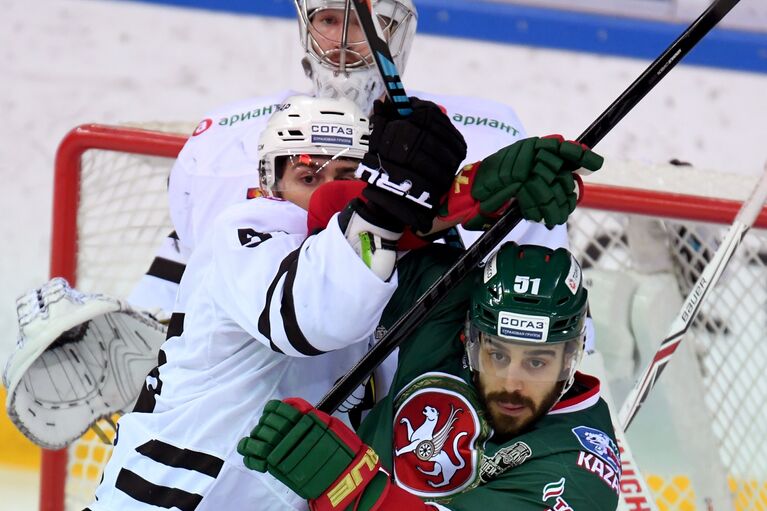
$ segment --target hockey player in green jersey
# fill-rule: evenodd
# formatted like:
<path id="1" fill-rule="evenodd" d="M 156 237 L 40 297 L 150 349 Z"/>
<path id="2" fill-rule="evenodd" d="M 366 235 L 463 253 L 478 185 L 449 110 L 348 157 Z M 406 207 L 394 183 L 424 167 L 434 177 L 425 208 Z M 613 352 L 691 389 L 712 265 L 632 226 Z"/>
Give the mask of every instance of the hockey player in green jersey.
<path id="1" fill-rule="evenodd" d="M 587 291 L 582 287 L 580 266 L 567 250 L 507 243 L 476 273 L 450 295 L 400 349 L 399 366 L 389 395 L 375 406 L 356 434 L 299 398 L 268 403 L 259 424 L 237 447 L 248 468 L 269 472 L 308 501 L 312 510 L 482 511 L 574 510 L 607 511 L 617 507 L 620 481 L 620 458 L 607 406 L 599 396 L 599 381 L 576 371 L 583 352 Z M 419 274 L 436 278 L 454 258 L 447 248 L 434 246 L 413 252 L 400 263 L 400 287 L 384 313 L 383 326 L 389 326 L 423 289 L 429 279 L 408 279 Z"/>

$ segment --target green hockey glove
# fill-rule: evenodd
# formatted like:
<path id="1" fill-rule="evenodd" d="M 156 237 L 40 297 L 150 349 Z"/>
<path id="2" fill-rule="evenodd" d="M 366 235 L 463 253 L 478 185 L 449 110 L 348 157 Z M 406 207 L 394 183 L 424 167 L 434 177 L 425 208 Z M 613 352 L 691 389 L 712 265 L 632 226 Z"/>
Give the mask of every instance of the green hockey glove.
<path id="1" fill-rule="evenodd" d="M 358 497 L 378 473 L 380 462 L 375 452 L 361 441 L 355 433 L 339 420 L 313 408 L 310 404 L 300 398 L 291 398 L 284 401 L 271 400 L 267 403 L 261 418 L 249 436 L 240 440 L 237 447 L 238 452 L 244 456 L 244 463 L 248 468 L 262 472 L 268 472 L 301 497 L 309 500 L 312 509 L 344 509 Z"/>
<path id="2" fill-rule="evenodd" d="M 470 230 L 484 230 L 507 211 L 513 198 L 518 201 L 523 218 L 533 221 L 542 221 L 549 227 L 564 223 L 576 206 L 579 188 L 573 172 L 580 168 L 593 172 L 602 167 L 603 158 L 589 149 L 575 142 L 565 141 L 559 134 L 547 137 L 534 137 L 518 141 L 477 163 L 465 167 L 455 180 L 452 188 L 443 204 L 440 219 L 449 222 L 459 222 Z"/>

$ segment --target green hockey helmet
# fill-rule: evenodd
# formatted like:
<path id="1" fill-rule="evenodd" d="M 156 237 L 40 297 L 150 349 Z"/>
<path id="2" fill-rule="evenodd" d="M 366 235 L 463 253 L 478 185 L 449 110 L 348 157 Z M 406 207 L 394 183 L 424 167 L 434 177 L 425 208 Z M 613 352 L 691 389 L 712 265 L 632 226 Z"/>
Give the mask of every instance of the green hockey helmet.
<path id="1" fill-rule="evenodd" d="M 471 370 L 484 372 L 492 371 L 498 376 L 504 376 L 514 363 L 509 350 L 524 348 L 527 352 L 537 354 L 554 353 L 557 370 L 554 379 L 564 382 L 562 394 L 569 388 L 583 352 L 587 306 L 587 292 L 583 285 L 580 265 L 567 249 L 561 248 L 554 250 L 543 246 L 523 245 L 510 242 L 501 246 L 489 259 L 478 278 L 472 296 L 467 322 L 467 353 Z M 529 359 L 523 369 L 525 378 L 550 378 L 551 374 L 536 370 L 547 363 L 545 357 Z"/>

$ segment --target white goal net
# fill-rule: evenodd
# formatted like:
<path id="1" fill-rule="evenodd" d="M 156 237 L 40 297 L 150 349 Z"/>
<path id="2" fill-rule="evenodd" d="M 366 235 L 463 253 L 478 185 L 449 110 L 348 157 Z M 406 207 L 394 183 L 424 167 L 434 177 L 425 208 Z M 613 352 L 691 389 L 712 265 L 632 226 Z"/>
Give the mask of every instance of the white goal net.
<path id="1" fill-rule="evenodd" d="M 673 360 L 629 431 L 628 439 L 660 509 L 686 511 L 698 509 L 767 510 L 767 381 L 762 375 L 767 356 L 767 231 L 767 214 L 763 211 L 710 298 L 677 354 L 679 361 Z M 669 166 L 652 167 L 612 163 L 587 180 L 586 198 L 569 223 L 572 248 L 583 264 L 597 330 L 597 347 L 604 357 L 614 401 L 620 403 L 637 375 L 657 347 L 685 295 L 718 244 L 755 178 L 707 173 L 688 168 Z M 167 211 L 166 184 L 171 162 L 184 143 L 185 136 L 131 128 L 90 125 L 75 128 L 62 143 L 57 159 L 51 274 L 64 276 L 81 289 L 125 296 L 151 262 L 155 248 L 171 230 Z M 79 510 L 88 505 L 112 448 L 90 432 L 67 450 L 43 453 L 41 508 L 48 511 Z M 191 132 L 191 125 L 158 126 L 181 134 Z"/>

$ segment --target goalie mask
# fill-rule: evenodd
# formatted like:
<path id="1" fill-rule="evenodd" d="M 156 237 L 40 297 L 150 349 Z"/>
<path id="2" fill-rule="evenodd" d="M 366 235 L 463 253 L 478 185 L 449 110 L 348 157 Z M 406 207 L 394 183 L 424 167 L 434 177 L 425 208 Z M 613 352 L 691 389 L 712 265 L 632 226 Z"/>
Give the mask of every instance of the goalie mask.
<path id="1" fill-rule="evenodd" d="M 260 136 L 258 148 L 260 156 L 259 169 L 260 188 L 267 195 L 283 196 L 283 171 L 300 163 L 306 176 L 298 176 L 310 185 L 310 180 L 320 182 L 335 178 L 328 172 L 341 172 L 336 169 L 338 163 L 347 162 L 343 171 L 351 178 L 358 163 L 368 150 L 369 126 L 368 119 L 353 102 L 347 99 L 314 98 L 306 96 L 291 96 L 272 116 Z"/>
<path id="2" fill-rule="evenodd" d="M 551 407 L 563 396 L 571 386 L 583 352 L 585 337 L 585 320 L 587 313 L 587 292 L 582 285 L 580 265 L 565 248 L 553 250 L 546 247 L 506 243 L 489 259 L 473 292 L 467 323 L 466 347 L 470 368 L 480 374 L 480 378 L 491 379 L 495 382 L 523 381 L 527 384 L 541 386 L 552 384 L 551 392 L 556 392 Z"/>
<path id="3" fill-rule="evenodd" d="M 346 97 L 353 100 L 365 113 L 370 111 L 373 101 L 381 97 L 384 92 L 384 85 L 376 68 L 355 12 L 349 0 L 296 0 L 301 41 L 306 54 L 302 62 L 307 75 L 313 82 L 318 97 Z M 415 34 L 417 22 L 417 13 L 412 0 L 372 0 L 372 6 L 386 38 L 393 58 L 399 72 L 403 73 Z"/>

